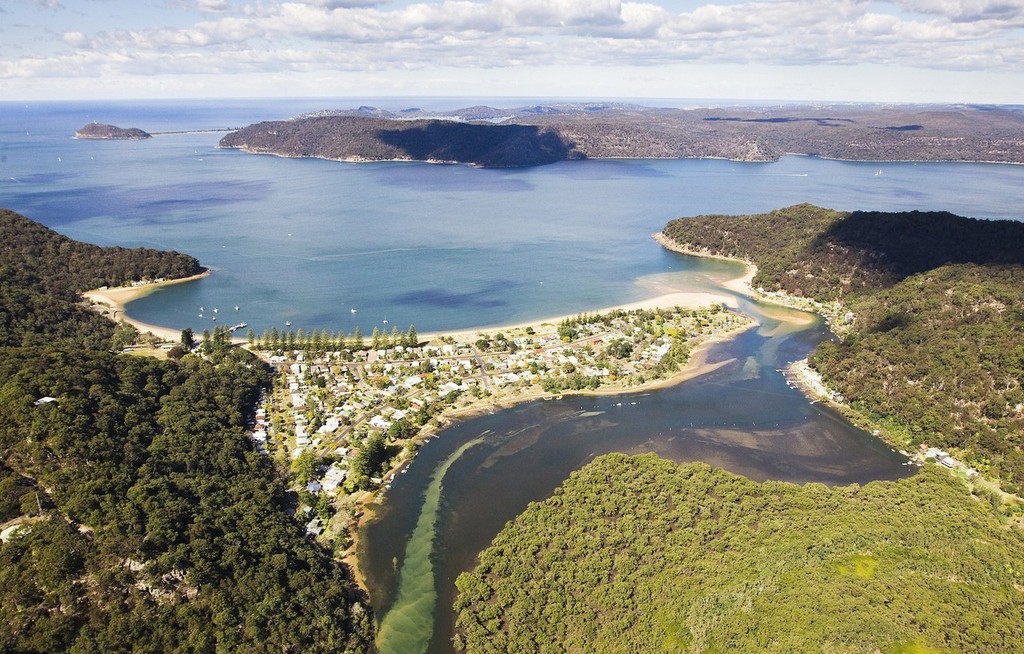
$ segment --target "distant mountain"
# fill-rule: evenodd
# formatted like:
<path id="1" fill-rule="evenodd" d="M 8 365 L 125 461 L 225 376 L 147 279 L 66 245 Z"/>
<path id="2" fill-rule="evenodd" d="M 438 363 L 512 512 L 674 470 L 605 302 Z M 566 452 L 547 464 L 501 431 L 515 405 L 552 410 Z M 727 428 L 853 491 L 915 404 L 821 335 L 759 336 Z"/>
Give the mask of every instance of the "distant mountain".
<path id="1" fill-rule="evenodd" d="M 75 138 L 84 139 L 105 139 L 138 140 L 151 138 L 151 134 L 137 128 L 123 128 L 112 125 L 93 122 L 84 126 L 75 133 Z"/>
<path id="2" fill-rule="evenodd" d="M 787 153 L 860 161 L 955 161 L 1024 163 L 1024 111 L 1014 107 L 841 105 L 665 109 L 618 103 L 566 103 L 505 109 L 477 106 L 449 111 L 427 111 L 416 107 L 395 112 L 371 107 L 306 114 L 291 120 L 256 124 L 224 137 L 220 145 L 254 152 L 356 161 L 371 161 L 391 159 L 444 161 L 494 167 L 522 167 L 580 158 L 720 158 L 741 161 L 772 161 Z"/>

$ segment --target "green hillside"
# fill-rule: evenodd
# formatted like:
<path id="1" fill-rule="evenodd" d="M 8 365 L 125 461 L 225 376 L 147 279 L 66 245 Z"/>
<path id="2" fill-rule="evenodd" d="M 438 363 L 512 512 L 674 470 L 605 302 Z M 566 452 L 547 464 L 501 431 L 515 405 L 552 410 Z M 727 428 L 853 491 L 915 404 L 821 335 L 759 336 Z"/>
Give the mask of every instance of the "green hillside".
<path id="1" fill-rule="evenodd" d="M 2 303 L 4 319 L 0 350 L 0 615 L 0 652 L 365 652 L 372 641 L 370 617 L 345 569 L 305 537 L 299 521 L 288 516 L 294 505 L 272 464 L 254 451 L 244 431 L 258 396 L 269 383 L 269 371 L 246 351 L 220 347 L 204 360 L 191 354 L 176 362 L 110 354 L 112 325 L 77 304 L 77 292 L 100 284 L 191 274 L 199 266 L 191 257 L 152 251 L 101 248 L 75 243 L 10 212 L 0 212 L 3 228 Z"/>
<path id="2" fill-rule="evenodd" d="M 884 426 L 907 446 L 925 443 L 953 450 L 973 465 L 1004 481 L 1009 491 L 1019 491 L 1024 483 L 1024 296 L 1024 222 L 971 220 L 946 213 L 843 213 L 804 204 L 761 215 L 739 216 L 702 216 L 674 220 L 665 227 L 665 235 L 691 249 L 751 260 L 759 267 L 754 286 L 827 301 L 838 301 L 855 316 L 852 331 L 841 343 L 824 343 L 810 360 L 830 386 L 841 392 L 853 408 Z"/>
<path id="3" fill-rule="evenodd" d="M 480 557 L 477 569 L 458 578 L 457 646 L 467 652 L 986 652 L 1024 652 L 1024 538 L 1019 530 L 1008 530 L 956 480 L 933 468 L 901 481 L 836 488 L 775 482 L 758 483 L 697 463 L 678 465 L 651 455 L 630 457 L 614 453 L 600 458 L 571 476 L 548 500 L 532 505 L 504 529 Z"/>
<path id="4" fill-rule="evenodd" d="M 95 348 L 105 348 L 114 332 L 114 324 L 79 304 L 79 293 L 104 286 L 119 286 L 132 281 L 181 278 L 203 271 L 196 258 L 179 253 L 140 248 L 102 247 L 72 240 L 12 211 L 0 209 L 0 345 L 35 345 L 59 341 L 80 344 Z"/>

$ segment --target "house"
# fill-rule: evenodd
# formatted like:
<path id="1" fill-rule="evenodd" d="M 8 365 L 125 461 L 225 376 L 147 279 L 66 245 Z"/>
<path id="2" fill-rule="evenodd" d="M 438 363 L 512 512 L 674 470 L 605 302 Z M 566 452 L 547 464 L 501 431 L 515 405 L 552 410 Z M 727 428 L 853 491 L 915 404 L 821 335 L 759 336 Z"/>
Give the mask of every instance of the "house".
<path id="1" fill-rule="evenodd" d="M 315 537 L 320 535 L 324 530 L 324 526 L 318 515 L 312 519 L 306 526 L 305 531 L 308 537 L 309 536 Z"/>
<path id="2" fill-rule="evenodd" d="M 324 492 L 331 493 L 336 492 L 339 486 L 344 482 L 347 477 L 348 471 L 337 466 L 337 464 L 332 464 L 328 469 L 321 481 L 321 486 Z"/>

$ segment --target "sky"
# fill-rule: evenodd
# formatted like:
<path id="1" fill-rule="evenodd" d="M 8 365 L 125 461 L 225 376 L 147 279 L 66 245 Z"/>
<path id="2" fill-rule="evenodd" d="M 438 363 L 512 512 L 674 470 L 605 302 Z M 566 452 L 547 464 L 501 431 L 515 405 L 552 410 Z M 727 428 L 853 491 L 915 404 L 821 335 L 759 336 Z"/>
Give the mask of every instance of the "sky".
<path id="1" fill-rule="evenodd" d="M 1024 104 L 1024 0 L 719 0 L 657 0 L 634 2 L 615 0 L 292 0 L 1 0 L 0 5 L 0 100 L 157 99 L 161 98 L 446 96 L 616 99 L 680 98 L 829 102 L 915 102 Z"/>

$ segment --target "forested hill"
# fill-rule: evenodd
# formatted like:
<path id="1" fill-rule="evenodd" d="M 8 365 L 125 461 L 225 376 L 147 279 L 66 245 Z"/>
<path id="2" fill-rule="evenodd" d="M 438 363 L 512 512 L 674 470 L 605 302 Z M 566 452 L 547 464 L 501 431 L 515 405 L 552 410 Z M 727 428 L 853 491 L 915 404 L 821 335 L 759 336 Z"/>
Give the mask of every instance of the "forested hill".
<path id="1" fill-rule="evenodd" d="M 674 220 L 665 227 L 664 234 L 674 241 L 711 253 L 753 261 L 759 269 L 753 285 L 826 301 L 888 287 L 910 276 L 948 264 L 969 263 L 984 265 L 999 264 L 1024 265 L 1024 222 L 981 220 L 961 217 L 945 212 L 840 212 L 802 204 L 764 214 L 739 216 L 710 215 Z"/>
<path id="2" fill-rule="evenodd" d="M 774 652 L 899 653 L 944 654 L 1021 652 L 1024 636 L 1024 539 L 1019 529 L 1007 529 L 956 480 L 933 468 L 899 481 L 831 489 L 819 484 L 758 483 L 697 463 L 678 465 L 654 456 L 602 456 L 573 475 L 548 500 L 531 505 L 503 530 L 480 556 L 476 569 L 457 578 L 457 646 L 467 652 Z"/>
<path id="3" fill-rule="evenodd" d="M 480 106 L 441 112 L 412 108 L 395 113 L 367 106 L 349 110 L 329 110 L 284 121 L 257 123 L 224 137 L 220 145 L 254 152 L 344 160 L 380 161 L 389 159 L 472 163 L 492 167 L 533 166 L 566 159 L 593 158 L 721 158 L 742 161 L 772 161 L 788 153 L 861 161 L 967 161 L 1024 162 L 1024 111 L 1014 108 L 956 105 L 890 106 L 868 105 L 660 108 L 614 103 L 567 103 L 500 109 Z"/>
<path id="4" fill-rule="evenodd" d="M 77 290 L 102 282 L 190 273 L 197 266 L 193 258 L 151 251 L 98 248 L 72 242 L 9 212 L 3 212 L 2 289 L 4 342 L 0 344 L 0 627 L 0 652 L 366 652 L 372 642 L 372 619 L 345 569 L 305 536 L 281 477 L 268 460 L 255 452 L 245 432 L 259 394 L 269 383 L 269 371 L 248 352 L 219 344 L 210 356 L 186 355 L 179 361 L 111 354 L 108 350 L 112 324 L 74 303 Z"/>
<path id="5" fill-rule="evenodd" d="M 888 427 L 888 432 L 912 445 L 924 442 L 953 450 L 978 467 L 1003 479 L 1011 491 L 1024 488 L 1024 389 L 1024 222 L 972 220 L 943 213 L 843 213 L 807 205 L 799 205 L 761 215 L 737 216 L 703 216 L 673 220 L 663 231 L 671 240 L 694 251 L 752 260 L 759 267 L 753 286 L 824 300 L 838 300 L 855 315 L 852 334 L 841 342 L 822 344 L 810 360 L 813 366 L 858 410 Z"/>
<path id="6" fill-rule="evenodd" d="M 468 163 L 486 167 L 503 168 L 536 166 L 579 157 L 579 153 L 553 130 L 535 126 L 480 124 L 435 120 L 394 121 L 362 116 L 316 116 L 287 121 L 258 123 L 226 135 L 220 142 L 221 147 L 238 148 L 257 153 L 270 153 L 292 157 L 315 157 L 328 159 L 366 161 L 405 160 Z"/>
<path id="7" fill-rule="evenodd" d="M 132 281 L 181 278 L 199 273 L 203 270 L 196 258 L 184 254 L 141 248 L 102 247 L 75 241 L 12 211 L 0 209 L 0 345 L 19 345 L 56 339 L 88 344 L 92 347 L 104 347 L 113 332 L 113 324 L 78 304 L 80 292 L 103 286 L 118 286 Z"/>

